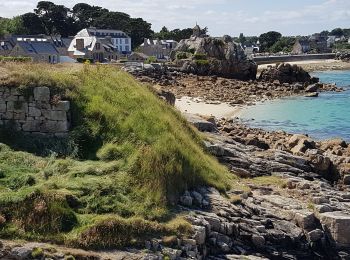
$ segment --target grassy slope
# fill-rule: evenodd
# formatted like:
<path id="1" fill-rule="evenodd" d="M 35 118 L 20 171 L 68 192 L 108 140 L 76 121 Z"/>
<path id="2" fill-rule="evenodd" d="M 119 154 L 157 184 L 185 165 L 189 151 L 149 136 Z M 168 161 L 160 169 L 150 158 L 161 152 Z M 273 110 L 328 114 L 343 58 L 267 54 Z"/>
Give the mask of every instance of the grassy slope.
<path id="1" fill-rule="evenodd" d="M 190 231 L 185 222 L 178 218 L 169 222 L 172 215 L 170 206 L 185 189 L 201 185 L 211 185 L 223 191 L 229 187 L 230 178 L 226 169 L 204 152 L 197 132 L 189 126 L 179 113 L 159 99 L 146 87 L 139 84 L 131 76 L 112 67 L 86 66 L 82 68 L 49 67 L 41 65 L 2 65 L 1 72 L 0 85 L 19 87 L 24 94 L 30 94 L 34 86 L 49 86 L 53 92 L 71 100 L 73 107 L 73 130 L 68 140 L 54 147 L 60 151 L 70 152 L 75 156 L 59 158 L 54 155 L 41 157 L 23 152 L 15 152 L 3 144 L 0 150 L 0 212 L 7 220 L 5 224 L 0 224 L 0 236 L 5 237 L 52 240 L 69 244 L 91 247 L 106 247 L 121 246 L 141 242 L 142 237 L 152 234 L 172 235 Z M 2 133 L 3 141 L 18 149 L 25 147 L 35 151 L 48 144 L 47 140 L 29 138 L 15 135 L 9 137 Z"/>

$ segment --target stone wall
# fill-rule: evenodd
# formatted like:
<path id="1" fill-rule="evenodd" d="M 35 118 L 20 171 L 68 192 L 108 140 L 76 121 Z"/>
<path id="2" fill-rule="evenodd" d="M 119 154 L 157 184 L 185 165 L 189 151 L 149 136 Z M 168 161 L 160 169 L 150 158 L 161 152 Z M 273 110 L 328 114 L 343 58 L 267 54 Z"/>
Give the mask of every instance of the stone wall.
<path id="1" fill-rule="evenodd" d="M 37 87 L 33 89 L 33 94 L 26 98 L 24 95 L 20 94 L 17 88 L 0 87 L 0 125 L 13 124 L 16 130 L 31 133 L 38 133 L 59 135 L 63 135 L 68 132 L 70 124 L 70 101 L 57 101 L 52 104 L 51 100 L 50 89 L 47 87 Z"/>

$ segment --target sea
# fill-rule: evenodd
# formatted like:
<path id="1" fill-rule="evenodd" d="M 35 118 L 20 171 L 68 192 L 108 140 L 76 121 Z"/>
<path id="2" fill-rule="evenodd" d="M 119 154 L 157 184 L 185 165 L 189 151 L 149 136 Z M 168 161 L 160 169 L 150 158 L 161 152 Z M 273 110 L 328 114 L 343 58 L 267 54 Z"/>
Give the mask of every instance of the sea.
<path id="1" fill-rule="evenodd" d="M 240 112 L 239 116 L 243 122 L 252 127 L 262 128 L 268 130 L 283 130 L 290 133 L 294 133 L 307 134 L 311 137 L 317 140 L 322 140 L 334 138 L 341 138 L 350 142 L 350 70 L 336 71 L 313 72 L 312 76 L 318 77 L 322 83 L 335 83 L 338 87 L 342 87 L 346 90 L 340 93 L 326 92 L 320 94 L 318 98 L 296 97 L 286 98 L 265 102 L 259 103 L 253 106 L 245 108 Z"/>

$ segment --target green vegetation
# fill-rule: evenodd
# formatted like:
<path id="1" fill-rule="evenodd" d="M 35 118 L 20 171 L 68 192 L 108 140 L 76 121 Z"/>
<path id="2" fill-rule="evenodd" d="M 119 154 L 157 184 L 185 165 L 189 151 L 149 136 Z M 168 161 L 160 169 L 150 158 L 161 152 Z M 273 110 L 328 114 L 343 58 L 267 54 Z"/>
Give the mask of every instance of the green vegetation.
<path id="1" fill-rule="evenodd" d="M 0 134 L 0 142 L 7 143 L 0 145 L 0 218 L 4 220 L 0 227 L 0 238 L 20 238 L 36 240 L 48 240 L 78 246 L 98 248 L 105 247 L 122 247 L 128 245 L 138 245 L 142 239 L 156 235 L 169 237 L 190 232 L 189 224 L 180 217 L 174 218 L 171 206 L 185 190 L 200 185 L 211 185 L 224 192 L 229 186 L 231 178 L 227 170 L 213 158 L 204 152 L 200 136 L 175 109 L 158 98 L 147 87 L 140 84 L 128 74 L 110 66 L 76 65 L 69 67 L 34 64 L 12 64 L 8 63 L 0 65 L 0 86 L 17 87 L 29 97 L 35 86 L 49 86 L 53 95 L 72 101 L 73 129 L 68 137 L 60 139 L 34 138 L 3 129 Z M 13 149 L 33 152 L 17 151 Z"/>
<path id="2" fill-rule="evenodd" d="M 195 53 L 193 57 L 195 60 L 207 60 L 207 55 L 204 53 Z"/>
<path id="3" fill-rule="evenodd" d="M 32 61 L 32 58 L 28 57 L 14 57 L 4 56 L 0 56 L 0 62 L 28 62 Z"/>
<path id="4" fill-rule="evenodd" d="M 155 56 L 151 56 L 147 58 L 145 62 L 147 64 L 149 64 L 157 62 L 157 58 Z"/>
<path id="5" fill-rule="evenodd" d="M 176 59 L 178 60 L 187 59 L 191 57 L 193 55 L 189 52 L 177 52 L 176 55 Z"/>
<path id="6" fill-rule="evenodd" d="M 333 50 L 335 51 L 350 50 L 350 44 L 346 42 L 339 42 L 341 43 L 337 43 L 333 46 Z"/>

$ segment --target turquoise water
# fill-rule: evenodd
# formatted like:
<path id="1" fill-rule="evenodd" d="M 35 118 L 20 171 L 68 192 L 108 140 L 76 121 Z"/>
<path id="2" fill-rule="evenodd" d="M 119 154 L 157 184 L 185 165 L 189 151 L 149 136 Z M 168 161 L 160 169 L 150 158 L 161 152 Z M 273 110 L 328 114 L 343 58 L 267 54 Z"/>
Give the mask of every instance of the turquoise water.
<path id="1" fill-rule="evenodd" d="M 339 137 L 350 142 L 350 71 L 328 71 L 326 72 L 319 72 L 313 73 L 313 76 L 319 77 L 321 82 L 326 83 L 335 83 L 339 86 L 345 87 L 347 91 L 340 93 L 321 93 L 318 98 L 295 97 L 260 103 L 254 106 L 244 109 L 239 116 L 249 125 L 253 127 L 259 127 L 268 130 L 284 130 L 291 133 L 300 133 L 307 134 L 316 139 L 326 139 Z"/>

